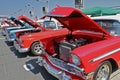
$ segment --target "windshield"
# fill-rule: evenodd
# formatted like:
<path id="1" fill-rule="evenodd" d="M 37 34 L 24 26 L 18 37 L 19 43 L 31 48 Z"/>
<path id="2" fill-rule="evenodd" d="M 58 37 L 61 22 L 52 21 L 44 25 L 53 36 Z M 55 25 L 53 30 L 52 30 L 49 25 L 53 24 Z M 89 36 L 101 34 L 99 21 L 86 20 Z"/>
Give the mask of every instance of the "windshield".
<path id="1" fill-rule="evenodd" d="M 43 26 L 43 22 L 37 22 L 42 26 Z"/>
<path id="2" fill-rule="evenodd" d="M 43 25 L 46 29 L 56 29 L 56 25 L 54 21 L 45 21 L 44 20 Z"/>
<path id="3" fill-rule="evenodd" d="M 107 31 L 112 35 L 120 35 L 120 22 L 116 20 L 93 20 L 96 22 L 100 25 L 103 27 L 101 28 L 103 28 Z"/>

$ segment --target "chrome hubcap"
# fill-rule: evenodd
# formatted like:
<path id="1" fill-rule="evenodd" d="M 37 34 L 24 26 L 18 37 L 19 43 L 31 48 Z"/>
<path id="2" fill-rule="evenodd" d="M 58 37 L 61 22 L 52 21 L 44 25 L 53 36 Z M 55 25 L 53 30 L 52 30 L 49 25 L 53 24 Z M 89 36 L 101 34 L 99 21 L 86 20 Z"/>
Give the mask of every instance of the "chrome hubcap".
<path id="1" fill-rule="evenodd" d="M 42 49 L 40 44 L 36 44 L 34 47 L 34 52 L 38 54 L 41 54 L 42 53 Z"/>
<path id="2" fill-rule="evenodd" d="M 108 65 L 102 65 L 98 71 L 96 78 L 97 76 L 97 80 L 107 80 L 108 76 L 109 76 L 110 70 Z"/>

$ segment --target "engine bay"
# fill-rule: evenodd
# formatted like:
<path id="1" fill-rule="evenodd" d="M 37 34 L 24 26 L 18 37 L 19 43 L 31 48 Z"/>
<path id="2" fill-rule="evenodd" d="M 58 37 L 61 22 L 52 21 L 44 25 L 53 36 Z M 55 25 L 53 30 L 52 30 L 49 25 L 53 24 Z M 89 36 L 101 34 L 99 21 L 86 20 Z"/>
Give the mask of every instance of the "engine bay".
<path id="1" fill-rule="evenodd" d="M 72 50 L 80 46 L 84 45 L 88 43 L 88 40 L 83 38 L 78 38 L 80 39 L 73 39 L 75 40 L 72 39 L 68 41 L 65 40 L 60 42 L 59 47 L 59 55 L 60 59 L 64 60 L 65 61 L 69 61 L 70 53 Z"/>
<path id="2" fill-rule="evenodd" d="M 53 56 L 55 52 L 56 58 L 58 58 L 67 62 L 69 61 L 71 51 L 79 47 L 81 47 L 98 41 L 104 40 L 103 37 L 103 35 L 101 34 L 96 34 L 90 33 L 92 34 L 84 33 L 78 33 L 80 34 L 77 33 L 73 34 L 63 35 L 62 37 L 60 36 L 56 38 L 55 37 L 53 41 L 52 39 L 53 43 L 48 49 L 47 52 L 51 54 L 51 52 Z M 53 50 L 51 48 L 52 46 L 54 51 L 50 51 L 49 49 Z"/>

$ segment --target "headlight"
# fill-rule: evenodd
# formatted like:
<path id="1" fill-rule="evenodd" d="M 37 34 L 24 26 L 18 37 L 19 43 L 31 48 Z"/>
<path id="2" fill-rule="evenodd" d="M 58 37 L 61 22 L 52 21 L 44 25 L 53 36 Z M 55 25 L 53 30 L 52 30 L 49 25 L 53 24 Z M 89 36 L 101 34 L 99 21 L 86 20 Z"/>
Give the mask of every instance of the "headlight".
<path id="1" fill-rule="evenodd" d="M 79 57 L 74 54 L 71 54 L 72 60 L 72 62 L 76 65 L 80 65 L 81 63 Z"/>

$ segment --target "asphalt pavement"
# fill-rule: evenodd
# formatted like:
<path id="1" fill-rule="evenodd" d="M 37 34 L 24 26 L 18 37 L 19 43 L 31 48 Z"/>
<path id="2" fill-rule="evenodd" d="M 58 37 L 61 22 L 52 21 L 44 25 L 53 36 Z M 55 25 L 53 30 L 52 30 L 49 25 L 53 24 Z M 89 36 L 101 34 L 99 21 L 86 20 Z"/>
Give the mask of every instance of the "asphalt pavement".
<path id="1" fill-rule="evenodd" d="M 16 51 L 12 43 L 8 43 L 5 39 L 5 37 L 1 35 L 1 32 L 0 35 L 0 80 L 58 80 L 55 78 L 46 71 L 45 68 L 41 67 L 37 64 L 36 65 L 37 56 L 30 55 L 29 53 L 25 53 L 21 54 Z M 115 72 L 114 72 L 111 77 L 111 80 L 120 80 L 120 70 L 119 70 Z"/>
<path id="2" fill-rule="evenodd" d="M 37 56 L 30 55 L 29 53 L 21 54 L 17 52 L 13 46 L 13 44 L 11 43 L 9 43 L 6 41 L 4 36 L 1 36 L 1 32 L 0 35 L 0 80 L 58 80 L 55 78 L 46 71 L 44 67 L 40 67 L 36 62 L 37 58 Z M 26 67 L 27 64 L 27 69 Z"/>

